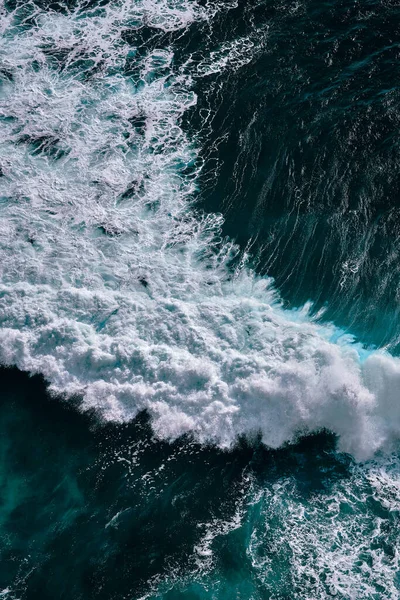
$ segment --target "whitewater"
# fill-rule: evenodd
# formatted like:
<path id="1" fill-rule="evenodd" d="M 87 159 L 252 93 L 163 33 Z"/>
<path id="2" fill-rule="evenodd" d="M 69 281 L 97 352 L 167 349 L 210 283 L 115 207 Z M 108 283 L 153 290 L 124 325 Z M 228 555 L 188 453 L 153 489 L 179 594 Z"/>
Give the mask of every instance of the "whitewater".
<path id="1" fill-rule="evenodd" d="M 338 448 L 362 460 L 395 443 L 400 435 L 400 361 L 384 351 L 367 351 L 348 334 L 310 315 L 309 305 L 293 311 L 284 308 L 271 279 L 259 277 L 249 266 L 247 254 L 221 235 L 222 215 L 202 213 L 194 206 L 203 164 L 199 154 L 200 138 L 183 130 L 182 117 L 197 104 L 192 81 L 225 68 L 241 68 L 269 41 L 265 27 L 251 38 L 233 41 L 199 59 L 176 63 L 170 37 L 183 35 L 192 22 L 211 21 L 217 10 L 229 10 L 232 5 L 122 0 L 106 6 L 71 5 L 67 11 L 43 10 L 33 4 L 2 11 L 0 118 L 1 135 L 0 258 L 0 363 L 45 376 L 54 396 L 80 397 L 82 410 L 93 409 L 106 421 L 128 422 L 144 409 L 150 414 L 155 435 L 171 440 L 189 432 L 199 441 L 232 448 L 239 436 L 260 437 L 272 449 L 324 428 L 338 435 Z M 212 106 L 203 115 L 205 132 L 212 124 Z M 139 39 L 146 30 L 147 44 Z"/>

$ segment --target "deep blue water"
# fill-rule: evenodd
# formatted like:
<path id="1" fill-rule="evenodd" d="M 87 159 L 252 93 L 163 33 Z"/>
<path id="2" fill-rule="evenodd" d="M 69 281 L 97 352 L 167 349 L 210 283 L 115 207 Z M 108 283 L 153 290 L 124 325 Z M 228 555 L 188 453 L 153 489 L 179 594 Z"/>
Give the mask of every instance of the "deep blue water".
<path id="1" fill-rule="evenodd" d="M 0 363 L 0 597 L 6 600 L 111 599 L 195 600 L 394 599 L 400 598 L 400 511 L 399 214 L 399 107 L 400 9 L 394 1 L 320 1 L 102 0 L 59 2 L 10 0 L 0 5 Z"/>
<path id="2" fill-rule="evenodd" d="M 364 343 L 381 346 L 388 344 L 392 352 L 398 352 L 398 303 L 399 141 L 397 133 L 399 93 L 397 80 L 399 9 L 395 3 L 373 2 L 313 2 L 241 3 L 228 15 L 218 41 L 227 36 L 251 36 L 255 25 L 268 27 L 265 45 L 247 66 L 201 82 L 200 97 L 214 106 L 211 141 L 203 151 L 208 160 L 218 162 L 218 178 L 212 177 L 216 166 L 210 161 L 210 176 L 205 178 L 203 197 L 209 210 L 222 209 L 225 219 L 224 231 L 244 246 L 255 239 L 251 252 L 256 256 L 258 272 L 273 276 L 288 305 L 300 306 L 311 299 L 316 310 L 326 308 L 325 317 L 358 334 Z"/>

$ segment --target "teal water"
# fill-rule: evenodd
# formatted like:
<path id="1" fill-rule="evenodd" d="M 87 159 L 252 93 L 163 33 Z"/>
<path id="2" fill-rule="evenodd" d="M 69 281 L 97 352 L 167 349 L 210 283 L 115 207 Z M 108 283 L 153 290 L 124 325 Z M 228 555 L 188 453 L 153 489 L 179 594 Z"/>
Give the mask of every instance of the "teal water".
<path id="1" fill-rule="evenodd" d="M 398 99 L 399 9 L 394 2 L 318 2 L 127 0 L 68 2 L 6 0 L 0 8 L 0 324 L 0 597 L 7 600 L 104 599 L 200 600 L 385 599 L 399 599 L 400 420 L 398 190 Z"/>
<path id="2" fill-rule="evenodd" d="M 2 372 L 3 396 L 1 411 L 2 544 L 0 578 L 4 598 L 231 598 L 377 597 L 396 598 L 398 594 L 398 493 L 399 461 L 379 458 L 361 467 L 349 457 L 335 452 L 335 440 L 330 434 L 321 434 L 304 440 L 290 448 L 271 452 L 258 442 L 248 445 L 244 440 L 229 454 L 185 439 L 169 444 L 155 440 L 145 414 L 126 426 L 99 426 L 95 416 L 81 415 L 70 404 L 46 397 L 44 382 L 12 370 Z"/>

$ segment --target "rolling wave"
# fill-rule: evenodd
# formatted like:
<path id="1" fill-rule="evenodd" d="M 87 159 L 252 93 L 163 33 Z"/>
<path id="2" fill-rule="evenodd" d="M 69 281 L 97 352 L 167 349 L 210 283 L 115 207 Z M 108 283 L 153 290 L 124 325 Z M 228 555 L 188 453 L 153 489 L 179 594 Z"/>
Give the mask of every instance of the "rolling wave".
<path id="1" fill-rule="evenodd" d="M 179 36 L 195 21 L 211 22 L 217 10 L 231 10 L 231 5 L 159 2 L 121 2 L 102 6 L 76 5 L 65 11 L 45 10 L 35 5 L 13 5 L 2 14 L 0 123 L 1 131 L 0 320 L 0 362 L 46 376 L 53 393 L 81 397 L 83 409 L 94 408 L 105 420 L 126 421 L 147 409 L 158 437 L 171 439 L 190 432 L 200 441 L 231 447 L 240 435 L 261 436 L 266 445 L 276 448 L 307 433 L 326 428 L 339 436 L 339 448 L 363 460 L 400 437 L 400 361 L 383 352 L 365 353 L 360 345 L 333 325 L 319 323 L 306 306 L 301 310 L 284 309 L 271 279 L 256 276 L 237 247 L 221 235 L 222 216 L 200 212 L 194 205 L 202 163 L 199 154 L 200 141 L 182 127 L 182 117 L 197 105 L 193 85 L 194 77 L 207 77 L 216 70 L 247 65 L 258 44 L 268 43 L 268 28 L 259 38 L 231 41 L 197 61 L 176 62 L 170 35 Z M 206 124 L 213 109 L 203 115 Z"/>

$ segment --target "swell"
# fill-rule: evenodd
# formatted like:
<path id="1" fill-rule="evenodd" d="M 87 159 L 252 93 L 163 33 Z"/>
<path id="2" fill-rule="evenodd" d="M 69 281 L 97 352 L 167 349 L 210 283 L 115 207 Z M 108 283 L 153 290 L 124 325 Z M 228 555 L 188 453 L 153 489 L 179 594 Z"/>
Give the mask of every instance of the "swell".
<path id="1" fill-rule="evenodd" d="M 174 55 L 174 45 L 196 21 L 210 28 L 218 11 L 230 11 L 233 5 L 122 2 L 93 7 L 76 4 L 63 11 L 45 10 L 36 4 L 7 6 L 2 16 L 2 92 L 0 104 L 2 136 L 1 218 L 0 363 L 45 376 L 53 393 L 82 397 L 82 409 L 94 408 L 106 421 L 129 421 L 146 408 L 158 437 L 172 439 L 190 431 L 200 441 L 231 447 L 240 435 L 261 435 L 263 443 L 274 448 L 315 430 L 328 429 L 338 435 L 340 448 L 362 459 L 397 439 L 400 431 L 400 363 L 386 353 L 367 353 L 339 329 L 310 316 L 309 305 L 300 310 L 285 310 L 270 279 L 255 275 L 235 245 L 221 235 L 222 216 L 202 213 L 193 207 L 202 163 L 195 134 L 190 139 L 182 127 L 182 116 L 197 104 L 192 81 L 218 70 L 246 65 L 260 45 L 266 44 L 267 27 L 251 39 L 238 38 L 199 58 L 192 57 L 189 42 L 186 61 Z M 213 114 L 211 105 L 201 113 L 206 132 Z"/>

